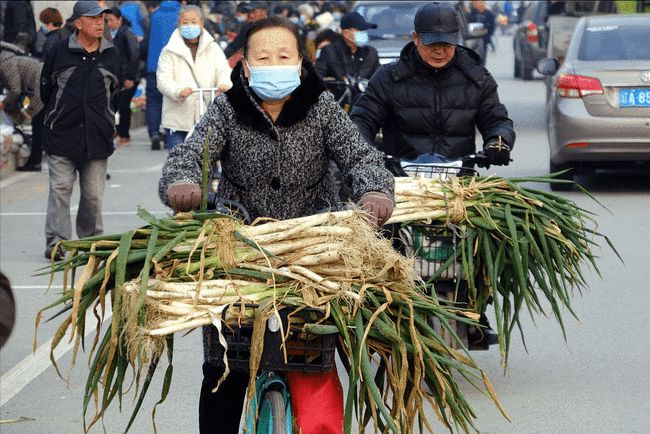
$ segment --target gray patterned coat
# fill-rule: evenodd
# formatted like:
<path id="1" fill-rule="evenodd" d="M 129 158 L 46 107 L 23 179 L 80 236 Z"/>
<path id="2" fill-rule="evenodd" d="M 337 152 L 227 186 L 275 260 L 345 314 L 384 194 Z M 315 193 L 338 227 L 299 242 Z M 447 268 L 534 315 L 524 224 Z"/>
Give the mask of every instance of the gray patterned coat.
<path id="1" fill-rule="evenodd" d="M 19 110 L 18 104 L 21 96 L 26 96 L 30 97 L 31 101 L 29 109 L 31 115 L 34 116 L 39 113 L 43 106 L 40 96 L 40 78 L 43 67 L 43 63 L 38 59 L 24 55 L 19 55 L 5 48 L 0 53 L 0 86 L 7 88 L 8 94 L 4 102 L 5 110 L 13 114 Z"/>
<path id="2" fill-rule="evenodd" d="M 353 181 L 353 200 L 357 200 L 364 194 L 371 191 L 383 192 L 392 196 L 394 183 L 393 178 L 383 165 L 383 154 L 367 144 L 347 116 L 324 87 L 310 63 L 304 61 L 302 83 L 294 92 L 275 123 L 261 109 L 259 99 L 249 87 L 239 65 L 232 72 L 233 87 L 224 95 L 218 96 L 185 142 L 170 152 L 159 186 L 160 199 L 167 205 L 166 191 L 171 182 L 182 181 L 200 184 L 202 151 L 207 131 L 211 127 L 210 152 L 212 163 L 221 160 L 223 173 L 218 192 L 221 197 L 242 203 L 253 218 L 264 216 L 279 219 L 286 219 L 309 215 L 337 201 L 337 193 L 328 170 L 329 160 L 333 160 L 345 175 L 350 175 Z"/>
<path id="3" fill-rule="evenodd" d="M 203 145 L 209 127 L 212 132 L 210 138 L 210 155 L 212 163 L 221 160 L 223 172 L 218 191 L 221 197 L 239 202 L 246 207 L 252 218 L 267 217 L 286 219 L 309 215 L 338 201 L 337 194 L 329 169 L 329 161 L 334 160 L 344 175 L 350 175 L 353 181 L 353 200 L 357 200 L 366 192 L 377 191 L 393 196 L 395 180 L 383 165 L 383 154 L 366 143 L 348 117 L 324 86 L 310 63 L 304 61 L 301 86 L 295 90 L 275 123 L 261 109 L 259 99 L 249 87 L 239 64 L 232 72 L 233 87 L 225 94 L 217 97 L 186 142 L 172 150 L 163 169 L 163 175 L 159 184 L 159 193 L 163 202 L 168 205 L 166 191 L 171 182 L 182 181 L 200 184 Z M 220 345 L 210 345 L 219 341 L 213 327 L 203 327 L 205 361 L 220 366 L 224 351 Z"/>

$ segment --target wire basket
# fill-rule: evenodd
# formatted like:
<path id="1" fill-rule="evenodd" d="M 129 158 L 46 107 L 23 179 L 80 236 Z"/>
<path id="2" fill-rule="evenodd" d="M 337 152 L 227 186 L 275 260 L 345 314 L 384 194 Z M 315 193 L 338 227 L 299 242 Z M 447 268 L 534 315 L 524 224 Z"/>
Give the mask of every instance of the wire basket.
<path id="1" fill-rule="evenodd" d="M 460 264 L 455 259 L 457 251 L 457 241 L 452 231 L 444 225 L 422 224 L 409 224 L 398 229 L 397 235 L 404 247 L 405 255 L 415 257 L 415 272 L 425 280 L 429 280 L 435 277 L 435 280 L 454 280 L 460 273 Z"/>
<path id="2" fill-rule="evenodd" d="M 454 176 L 474 176 L 479 173 L 473 168 L 461 167 L 453 167 L 441 165 L 429 164 L 410 164 L 402 167 L 402 169 L 406 175 L 410 177 L 431 178 L 447 179 Z"/>
<path id="3" fill-rule="evenodd" d="M 323 335 L 305 333 L 301 326 L 296 326 L 294 321 L 289 321 L 289 309 L 280 309 L 279 314 L 282 325 L 281 329 L 276 316 L 272 316 L 267 322 L 264 338 L 264 346 L 259 369 L 265 369 L 277 371 L 326 372 L 331 371 L 334 363 L 337 338 L 338 333 Z M 229 365 L 232 370 L 244 372 L 248 371 L 253 329 L 252 325 L 241 324 L 240 328 L 224 328 L 223 333 L 228 346 L 227 355 Z M 313 322 L 316 317 L 322 318 L 322 312 L 316 309 L 304 309 L 291 315 L 297 317 L 306 322 Z M 286 351 L 286 361 L 284 356 L 282 331 L 287 331 L 287 325 L 289 334 L 284 344 Z"/>

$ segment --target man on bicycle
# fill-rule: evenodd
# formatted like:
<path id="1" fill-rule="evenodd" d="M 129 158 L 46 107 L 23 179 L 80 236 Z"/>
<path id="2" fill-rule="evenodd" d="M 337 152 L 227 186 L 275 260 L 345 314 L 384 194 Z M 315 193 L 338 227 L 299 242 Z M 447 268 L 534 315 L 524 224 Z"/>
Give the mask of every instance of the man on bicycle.
<path id="1" fill-rule="evenodd" d="M 317 72 L 323 77 L 330 77 L 346 83 L 353 92 L 351 100 L 353 104 L 361 92 L 358 86 L 358 82 L 363 79 L 369 79 L 380 66 L 378 52 L 374 47 L 367 45 L 369 40 L 367 29 L 377 28 L 376 24 L 369 23 L 357 12 L 348 12 L 341 19 L 341 30 L 342 38 L 336 40 L 322 49 L 315 65 Z"/>
<path id="2" fill-rule="evenodd" d="M 456 159 L 475 152 L 475 127 L 480 131 L 489 163 L 495 165 L 508 165 L 515 140 L 513 124 L 504 105 L 500 102 L 494 77 L 481 65 L 481 59 L 475 52 L 459 45 L 459 27 L 457 15 L 453 5 L 442 2 L 433 2 L 418 9 L 414 21 L 413 41 L 404 46 L 398 61 L 381 67 L 369 82 L 366 92 L 356 102 L 350 116 L 366 139 L 372 143 L 381 127 L 383 131 L 383 143 L 379 148 L 396 159 L 414 160 L 422 154 L 437 154 L 447 159 Z"/>
<path id="3" fill-rule="evenodd" d="M 498 96 L 496 81 L 482 65 L 480 57 L 474 51 L 458 45 L 460 39 L 458 19 L 454 5 L 441 2 L 433 2 L 418 9 L 414 21 L 413 41 L 404 46 L 398 61 L 381 67 L 369 82 L 367 90 L 356 102 L 350 116 L 365 138 L 372 143 L 381 127 L 383 131 L 383 142 L 379 148 L 392 157 L 386 165 L 398 175 L 401 160 L 412 161 L 425 154 L 428 162 L 454 160 L 475 152 L 475 128 L 479 130 L 483 138 L 483 148 L 491 165 L 508 165 L 515 138 L 513 123 Z M 488 328 L 469 337 L 470 344 L 480 341 L 489 344 L 497 343 L 497 335 L 490 329 L 486 316 L 482 315 L 480 323 Z"/>

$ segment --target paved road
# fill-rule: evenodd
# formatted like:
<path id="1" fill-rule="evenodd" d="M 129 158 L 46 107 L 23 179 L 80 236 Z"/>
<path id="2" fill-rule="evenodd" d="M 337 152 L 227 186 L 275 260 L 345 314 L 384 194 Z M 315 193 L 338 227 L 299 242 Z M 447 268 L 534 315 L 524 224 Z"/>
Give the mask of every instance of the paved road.
<path id="1" fill-rule="evenodd" d="M 623 266 L 607 248 L 599 252 L 602 278 L 589 273 L 589 290 L 574 300 L 580 322 L 566 316 L 568 341 L 564 341 L 559 328 L 552 320 L 538 319 L 536 327 L 528 320 L 524 321 L 529 352 L 516 340 L 513 345 L 509 370 L 503 375 L 497 350 L 474 354 L 477 361 L 488 373 L 513 422 L 506 422 L 486 398 L 468 388 L 467 393 L 479 416 L 477 424 L 483 433 L 650 433 L 650 378 L 648 374 L 650 339 L 648 331 L 650 275 L 650 232 L 646 216 L 650 214 L 650 177 L 640 175 L 618 175 L 609 173 L 581 179 L 608 211 L 581 194 L 567 193 L 577 203 L 597 212 L 601 231 L 611 236 L 625 261 Z M 56 297 L 56 289 L 46 292 L 47 277 L 31 277 L 34 269 L 45 266 L 43 236 L 44 214 L 47 195 L 47 174 L 20 174 L 0 184 L 0 266 L 17 288 L 18 321 L 14 334 L 0 355 L 0 420 L 26 419 L 20 422 L 0 425 L 1 433 L 82 433 L 81 400 L 87 367 L 82 353 L 67 386 L 49 366 L 48 354 L 43 347 L 32 356 L 33 320 L 39 308 Z M 491 55 L 488 65 L 500 84 L 500 94 L 515 121 L 518 135 L 513 166 L 496 171 L 503 176 L 524 176 L 545 174 L 548 170 L 548 154 L 544 120 L 544 90 L 542 81 L 525 82 L 512 80 L 512 56 L 509 38 L 501 38 L 497 53 Z M 157 182 L 166 151 L 150 152 L 144 131 L 136 131 L 134 145 L 117 151 L 108 164 L 112 179 L 107 183 L 104 211 L 106 232 L 121 232 L 140 224 L 134 212 L 139 204 L 154 212 L 165 212 L 157 197 Z M 199 333 L 176 339 L 174 383 L 168 401 L 158 409 L 157 425 L 161 433 L 191 433 L 197 431 L 197 405 L 201 362 Z M 152 431 L 148 410 L 157 399 L 161 384 L 156 381 L 131 432 L 147 433 Z M 114 409 L 104 421 L 108 433 L 123 431 L 129 416 L 130 402 L 126 401 L 124 414 Z M 54 324 L 45 324 L 39 330 L 39 346 L 52 336 Z M 64 373 L 71 360 L 70 352 L 61 355 L 59 363 Z"/>

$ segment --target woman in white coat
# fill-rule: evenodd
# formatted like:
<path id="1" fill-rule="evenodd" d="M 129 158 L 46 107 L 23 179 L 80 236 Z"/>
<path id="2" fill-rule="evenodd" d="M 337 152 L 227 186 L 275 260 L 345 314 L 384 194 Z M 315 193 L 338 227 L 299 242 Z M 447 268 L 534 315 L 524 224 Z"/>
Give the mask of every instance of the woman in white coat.
<path id="1" fill-rule="evenodd" d="M 197 88 L 216 88 L 222 93 L 233 87 L 230 77 L 231 69 L 222 50 L 204 27 L 203 13 L 198 6 L 186 6 L 180 10 L 178 27 L 172 34 L 168 44 L 164 48 L 160 56 L 157 71 L 157 87 L 163 96 L 162 117 L 161 125 L 166 129 L 166 145 L 170 150 L 182 142 L 200 118 Z M 210 104 L 209 94 L 207 92 L 205 104 Z"/>

